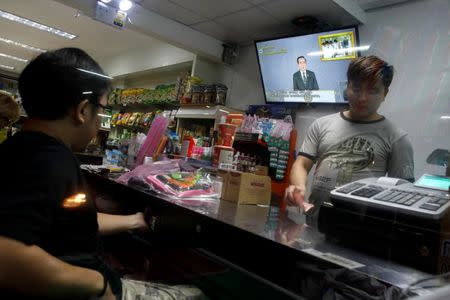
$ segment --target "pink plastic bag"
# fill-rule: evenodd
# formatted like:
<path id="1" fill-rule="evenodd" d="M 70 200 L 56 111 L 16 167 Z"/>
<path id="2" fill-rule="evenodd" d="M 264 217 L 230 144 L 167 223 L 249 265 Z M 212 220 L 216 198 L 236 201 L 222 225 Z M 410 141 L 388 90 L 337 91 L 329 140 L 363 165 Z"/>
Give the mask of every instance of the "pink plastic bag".
<path id="1" fill-rule="evenodd" d="M 165 173 L 175 172 L 180 171 L 179 164 L 179 160 L 169 160 L 167 161 L 161 161 L 155 162 L 151 164 L 145 165 L 139 165 L 133 170 L 127 173 L 122 174 L 116 181 L 120 183 L 127 184 L 129 179 L 133 177 L 138 177 L 144 179 L 150 175 L 155 175 Z"/>

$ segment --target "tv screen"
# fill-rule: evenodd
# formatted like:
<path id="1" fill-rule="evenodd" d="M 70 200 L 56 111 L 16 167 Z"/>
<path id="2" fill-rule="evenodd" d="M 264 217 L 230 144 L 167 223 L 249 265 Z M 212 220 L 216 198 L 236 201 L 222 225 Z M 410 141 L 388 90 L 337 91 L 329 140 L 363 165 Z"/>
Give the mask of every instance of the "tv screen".
<path id="1" fill-rule="evenodd" d="M 265 97 L 267 103 L 325 103 L 346 104 L 343 94 L 346 87 L 346 71 L 351 61 L 358 56 L 358 34 L 356 26 L 331 31 L 269 40 L 256 41 L 255 44 Z"/>

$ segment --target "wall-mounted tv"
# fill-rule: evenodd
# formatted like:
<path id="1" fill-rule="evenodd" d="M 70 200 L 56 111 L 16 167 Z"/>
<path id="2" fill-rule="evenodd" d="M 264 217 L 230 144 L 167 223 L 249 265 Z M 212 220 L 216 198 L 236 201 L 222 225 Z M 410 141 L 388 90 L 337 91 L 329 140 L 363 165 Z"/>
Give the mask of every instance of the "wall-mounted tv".
<path id="1" fill-rule="evenodd" d="M 359 50 L 365 50 L 359 44 L 357 27 L 348 27 L 335 30 L 305 35 L 295 36 L 276 39 L 255 41 L 255 45 L 266 103 L 321 103 L 348 104 L 343 95 L 346 86 L 346 73 L 348 66 L 353 59 L 359 56 Z"/>

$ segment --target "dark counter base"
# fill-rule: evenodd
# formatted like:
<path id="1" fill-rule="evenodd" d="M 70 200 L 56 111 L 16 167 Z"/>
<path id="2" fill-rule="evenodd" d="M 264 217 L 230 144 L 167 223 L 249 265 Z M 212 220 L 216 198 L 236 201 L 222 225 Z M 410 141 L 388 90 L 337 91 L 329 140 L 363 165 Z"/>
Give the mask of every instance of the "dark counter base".
<path id="1" fill-rule="evenodd" d="M 232 278 L 238 274 L 256 283 L 250 290 L 256 289 L 256 286 L 261 285 L 269 288 L 264 294 L 269 295 L 269 290 L 277 294 L 277 297 L 258 297 L 258 299 L 276 299 L 305 297 L 310 298 L 321 298 L 323 289 L 328 287 L 327 280 L 339 272 L 342 279 L 358 276 L 360 282 L 366 282 L 369 286 L 376 282 L 378 289 L 372 288 L 374 293 L 384 290 L 393 289 L 397 292 L 401 291 L 386 282 L 377 280 L 358 271 L 345 268 L 307 253 L 244 229 L 171 202 L 163 197 L 123 185 L 92 173 L 85 172 L 92 191 L 98 195 L 105 195 L 114 202 L 113 213 L 129 214 L 138 211 L 146 211 L 146 219 L 151 229 L 149 233 L 139 236 L 131 248 L 125 243 L 117 242 L 112 244 L 116 252 L 139 252 L 144 255 L 157 253 L 160 261 L 171 261 L 170 256 L 175 261 L 175 265 L 193 269 L 194 274 L 202 273 L 195 270 L 197 266 L 201 268 L 202 264 L 189 264 L 190 256 L 183 257 L 183 253 L 193 253 L 212 261 L 236 273 Z M 265 230 L 265 232 L 278 232 L 280 224 L 276 222 L 277 216 L 269 213 L 264 226 L 268 227 L 275 226 L 274 230 Z M 221 288 L 225 289 L 234 284 L 229 280 L 225 280 L 226 284 Z M 238 298 L 235 294 L 231 299 L 252 299 L 247 297 Z M 151 279 L 152 270 L 147 270 L 147 276 Z M 198 276 L 190 274 L 191 280 Z M 210 282 L 212 287 L 218 282 Z M 217 285 L 215 289 L 220 289 Z"/>

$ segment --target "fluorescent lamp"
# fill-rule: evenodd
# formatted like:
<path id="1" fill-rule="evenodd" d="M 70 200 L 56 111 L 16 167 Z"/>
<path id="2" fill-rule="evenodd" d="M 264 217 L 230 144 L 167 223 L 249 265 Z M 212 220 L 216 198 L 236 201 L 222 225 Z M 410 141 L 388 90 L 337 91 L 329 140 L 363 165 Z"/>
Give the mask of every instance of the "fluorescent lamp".
<path id="1" fill-rule="evenodd" d="M 91 91 L 84 91 L 86 92 L 82 92 L 82 94 L 86 95 L 94 93 Z"/>
<path id="2" fill-rule="evenodd" d="M 326 53 L 327 54 L 340 54 L 348 52 L 359 51 L 365 51 L 369 49 L 370 47 L 370 45 L 366 46 L 363 46 L 346 48 L 329 50 L 321 51 L 311 52 L 306 55 L 311 56 L 320 56 Z"/>
<path id="3" fill-rule="evenodd" d="M 104 3 L 109 3 L 112 1 L 110 0 L 100 0 Z"/>
<path id="4" fill-rule="evenodd" d="M 9 70 L 14 70 L 15 68 L 11 66 L 0 64 L 0 68 L 1 68 Z"/>
<path id="5" fill-rule="evenodd" d="M 129 10 L 132 7 L 133 3 L 129 0 L 121 0 L 119 4 L 119 6 L 120 10 L 125 11 Z"/>
<path id="6" fill-rule="evenodd" d="M 444 119 L 450 119 L 450 116 L 442 116 L 439 118 Z"/>
<path id="7" fill-rule="evenodd" d="M 101 117 L 111 118 L 111 116 L 110 115 L 102 114 L 98 113 L 100 114 L 96 114 Z"/>
<path id="8" fill-rule="evenodd" d="M 16 15 L 0 10 L 0 17 L 25 25 L 44 31 L 63 37 L 71 40 L 77 37 L 76 35 L 69 33 L 63 31 L 46 25 L 42 24 L 36 22 Z"/>
<path id="9" fill-rule="evenodd" d="M 98 1 L 97 0 L 97 4 L 103 7 L 108 8 L 108 7 L 105 3 Z"/>
<path id="10" fill-rule="evenodd" d="M 42 53 L 48 51 L 43 49 L 42 49 L 18 42 L 8 39 L 4 38 L 0 36 L 0 41 L 5 43 L 20 47 L 33 51 L 37 52 L 41 52 Z"/>
<path id="11" fill-rule="evenodd" d="M 0 53 L 0 57 L 3 57 L 18 61 L 23 62 L 28 62 L 28 60 L 26 59 L 21 58 L 14 56 L 3 53 Z"/>
<path id="12" fill-rule="evenodd" d="M 113 79 L 113 77 L 112 77 L 98 73 L 92 71 L 84 70 L 86 69 L 77 68 L 77 70 L 87 73 L 97 76 L 109 79 Z"/>

